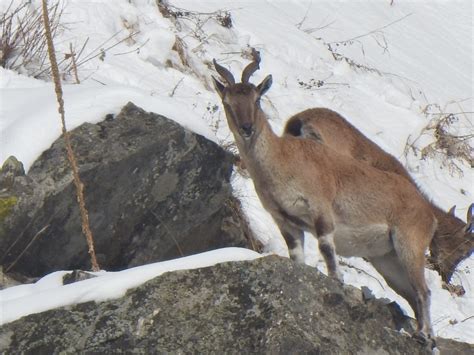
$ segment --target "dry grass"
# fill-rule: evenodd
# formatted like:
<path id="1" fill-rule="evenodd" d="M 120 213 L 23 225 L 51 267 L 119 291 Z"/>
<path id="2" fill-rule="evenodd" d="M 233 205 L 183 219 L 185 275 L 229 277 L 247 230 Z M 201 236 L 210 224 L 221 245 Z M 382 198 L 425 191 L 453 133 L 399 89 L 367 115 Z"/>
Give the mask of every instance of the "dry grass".
<path id="1" fill-rule="evenodd" d="M 461 119 L 464 118 L 466 122 L 472 122 L 472 112 L 467 112 L 460 110 L 460 112 L 447 112 L 446 107 L 455 102 L 450 102 L 444 108 L 437 104 L 428 104 L 422 111 L 429 120 L 427 124 L 416 137 L 409 137 L 406 144 L 405 151 L 405 156 L 411 151 L 422 159 L 437 159 L 443 167 L 447 168 L 451 175 L 463 176 L 463 171 L 462 166 L 466 164 L 471 167 L 474 167 L 474 133 L 460 134 L 456 132 L 459 128 Z M 434 138 L 431 142 L 421 147 L 418 146 L 419 141 L 428 135 Z M 469 127 L 469 132 L 473 132 L 473 127 Z"/>
<path id="2" fill-rule="evenodd" d="M 88 212 L 85 204 L 84 191 L 84 186 L 80 178 L 78 166 L 71 143 L 70 135 L 66 127 L 64 104 L 62 87 L 61 82 L 58 65 L 56 57 L 50 20 L 48 11 L 47 0 L 42 0 L 43 20 L 46 40 L 53 78 L 58 105 L 58 110 L 61 117 L 61 122 L 62 132 L 65 142 L 67 153 L 67 157 L 70 163 L 72 170 L 74 184 L 76 188 L 77 198 L 80 210 L 82 225 L 82 229 L 87 241 L 88 247 L 88 251 L 90 255 L 92 267 L 92 271 L 99 271 L 100 269 L 96 258 L 93 238 L 90 226 Z"/>
<path id="3" fill-rule="evenodd" d="M 2 37 L 0 43 L 0 65 L 5 68 L 13 70 L 23 74 L 41 77 L 38 73 L 43 73 L 43 69 L 47 66 L 47 43 L 43 31 L 42 13 L 36 9 L 28 2 L 21 2 L 15 6 L 15 2 L 11 0 L 8 7 L 0 16 L 0 27 Z M 59 1 L 54 1 L 52 5 L 48 6 L 48 11 L 50 15 L 50 20 L 51 34 L 53 39 L 60 28 L 60 21 L 63 10 L 59 5 Z"/>
<path id="4" fill-rule="evenodd" d="M 168 18 L 173 21 L 177 29 L 180 31 L 185 27 L 189 29 L 189 35 L 203 43 L 207 41 L 209 35 L 204 32 L 203 28 L 209 21 L 213 21 L 225 28 L 232 28 L 233 26 L 232 18 L 230 12 L 226 10 L 219 10 L 212 12 L 203 12 L 193 11 L 177 7 L 172 5 L 165 0 L 156 0 L 156 4 L 163 17 Z"/>
<path id="5" fill-rule="evenodd" d="M 234 197 L 230 197 L 232 198 L 227 199 L 225 203 L 228 208 L 233 212 L 233 214 L 237 219 L 238 228 L 243 231 L 244 235 L 248 242 L 251 249 L 257 252 L 261 253 L 263 250 L 263 246 L 261 242 L 255 237 L 255 235 L 251 229 L 248 219 L 243 211 L 241 203 L 238 198 Z"/>

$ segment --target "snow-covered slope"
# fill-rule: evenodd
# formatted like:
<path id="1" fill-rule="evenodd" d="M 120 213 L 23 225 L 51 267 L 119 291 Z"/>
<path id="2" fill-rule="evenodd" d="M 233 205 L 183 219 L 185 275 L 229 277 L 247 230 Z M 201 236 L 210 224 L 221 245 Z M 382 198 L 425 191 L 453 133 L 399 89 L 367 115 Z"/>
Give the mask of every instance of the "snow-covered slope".
<path id="1" fill-rule="evenodd" d="M 66 73 L 64 87 L 68 127 L 73 128 L 84 122 L 98 122 L 108 113 L 116 113 L 126 102 L 131 101 L 149 111 L 160 113 L 221 144 L 232 141 L 218 97 L 210 87 L 211 60 L 215 58 L 235 73 L 239 73 L 248 61 L 249 46 L 257 48 L 262 54 L 261 68 L 252 79 L 257 82 L 270 72 L 275 82 L 263 101 L 263 108 L 271 117 L 271 125 L 279 132 L 290 115 L 307 108 L 318 106 L 328 107 L 339 112 L 383 148 L 401 160 L 432 199 L 445 209 L 456 203 L 459 216 L 464 219 L 467 207 L 474 198 L 473 170 L 463 161 L 445 161 L 437 154 L 423 159 L 405 146 L 410 142 L 418 151 L 434 141 L 433 130 L 423 131 L 430 121 L 443 115 L 429 115 L 445 112 L 460 113 L 448 128 L 459 136 L 473 133 L 472 32 L 472 1 L 415 1 L 395 0 L 391 7 L 389 0 L 365 1 L 211 1 L 169 0 L 178 19 L 163 18 L 154 0 L 98 0 L 94 1 L 68 0 L 64 3 L 63 27 L 55 39 L 60 59 L 69 51 L 70 42 L 77 52 L 86 44 L 78 61 L 81 85 L 75 85 L 72 73 Z M 13 154 L 28 167 L 61 133 L 52 84 L 0 68 L 0 162 Z M 463 297 L 453 296 L 443 289 L 437 273 L 426 271 L 432 293 L 432 317 L 436 335 L 474 342 L 474 257 L 460 265 L 454 279 L 467 290 Z M 261 207 L 250 180 L 236 174 L 233 181 L 236 193 L 242 200 L 253 227 L 268 251 L 286 255 L 286 247 L 271 218 Z M 398 300 L 409 315 L 411 310 L 403 299 L 391 291 L 373 269 L 360 259 L 344 259 L 345 282 L 358 286 L 367 285 L 379 296 Z M 313 239 L 310 235 L 306 240 L 307 263 L 325 270 Z M 15 303 L 14 290 L 0 291 L 1 311 L 6 308 L 5 291 L 9 293 L 8 308 L 22 307 L 22 297 Z M 231 28 L 223 26 L 228 12 L 232 21 Z M 11 0 L 0 0 L 0 9 L 5 9 Z M 31 6 L 38 6 L 41 1 L 33 0 Z"/>

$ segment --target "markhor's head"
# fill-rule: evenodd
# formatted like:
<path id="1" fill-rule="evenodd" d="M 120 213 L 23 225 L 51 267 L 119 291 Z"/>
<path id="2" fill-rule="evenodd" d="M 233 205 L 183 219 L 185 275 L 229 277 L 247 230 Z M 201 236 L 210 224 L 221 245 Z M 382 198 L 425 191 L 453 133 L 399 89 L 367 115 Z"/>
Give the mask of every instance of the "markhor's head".
<path id="1" fill-rule="evenodd" d="M 273 77 L 269 75 L 257 86 L 249 82 L 250 76 L 259 68 L 260 56 L 258 52 L 254 50 L 253 53 L 254 59 L 243 71 L 241 78 L 241 83 L 236 83 L 234 78 L 230 71 L 220 65 L 214 60 L 214 66 L 224 81 L 224 83 L 213 77 L 214 84 L 217 92 L 222 100 L 230 128 L 234 133 L 239 135 L 246 140 L 251 139 L 256 130 L 257 115 L 261 114 L 260 101 L 261 96 L 266 93 L 271 86 Z"/>

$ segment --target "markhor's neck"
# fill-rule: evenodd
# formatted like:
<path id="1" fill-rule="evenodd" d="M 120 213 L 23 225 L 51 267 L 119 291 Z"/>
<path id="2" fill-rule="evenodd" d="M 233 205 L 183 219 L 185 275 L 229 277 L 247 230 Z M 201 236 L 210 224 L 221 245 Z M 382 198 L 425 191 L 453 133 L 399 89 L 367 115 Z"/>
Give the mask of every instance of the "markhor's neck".
<path id="1" fill-rule="evenodd" d="M 277 154 L 279 141 L 280 138 L 274 133 L 268 121 L 264 118 L 254 135 L 249 141 L 245 141 L 241 136 L 236 141 L 241 157 L 248 168 L 251 175 L 253 171 L 262 169 L 266 164 L 271 162 Z"/>

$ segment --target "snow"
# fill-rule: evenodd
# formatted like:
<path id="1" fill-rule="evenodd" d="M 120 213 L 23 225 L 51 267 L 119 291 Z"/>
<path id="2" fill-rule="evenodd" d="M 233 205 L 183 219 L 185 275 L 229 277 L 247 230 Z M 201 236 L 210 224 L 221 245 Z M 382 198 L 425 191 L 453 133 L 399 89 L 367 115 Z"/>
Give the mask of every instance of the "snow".
<path id="1" fill-rule="evenodd" d="M 73 304 L 94 301 L 98 302 L 123 296 L 128 289 L 136 287 L 145 282 L 166 272 L 207 267 L 220 263 L 243 260 L 252 260 L 262 256 L 258 253 L 244 248 L 223 248 L 173 260 L 155 263 L 129 269 L 118 272 L 102 272 L 94 273 L 97 277 L 66 285 L 62 285 L 62 280 L 67 271 L 60 271 L 49 274 L 33 284 L 15 286 L 1 291 L 1 324 L 7 323 L 26 315 Z"/>
<path id="2" fill-rule="evenodd" d="M 201 1 L 169 0 L 174 7 L 201 12 L 199 16 L 180 19 L 177 25 L 160 15 L 154 0 L 66 0 L 62 20 L 66 24 L 55 40 L 60 59 L 68 52 L 70 42 L 77 51 L 87 42 L 81 60 L 100 54 L 100 49 L 105 48 L 105 56 L 92 58 L 79 66 L 80 85 L 75 84 L 71 72 L 64 75 L 64 94 L 68 128 L 72 129 L 84 122 L 99 122 L 109 113 L 116 114 L 129 100 L 146 110 L 161 114 L 220 144 L 233 142 L 219 99 L 212 89 L 210 62 L 214 58 L 234 72 L 239 73 L 249 60 L 240 55 L 251 45 L 261 51 L 262 58 L 261 68 L 251 79 L 257 83 L 271 72 L 274 84 L 262 102 L 263 109 L 270 115 L 273 129 L 280 134 L 287 118 L 298 111 L 317 106 L 328 107 L 342 114 L 365 134 L 404 163 L 425 192 L 445 210 L 457 204 L 457 215 L 463 219 L 474 194 L 474 171 L 468 164 L 457 162 L 461 170 L 454 174 L 437 158 L 422 159 L 411 151 L 405 152 L 407 142 L 413 142 L 432 117 L 423 112 L 429 104 L 439 105 L 443 112 L 464 112 L 450 128 L 459 135 L 473 133 L 472 5 L 470 0 L 450 1 L 431 1 L 395 0 L 392 7 L 389 0 L 345 1 L 211 0 Z M 22 285 L 0 291 L 0 322 L 4 324 L 25 315 L 61 306 L 93 300 L 98 301 L 123 295 L 126 290 L 164 272 L 180 269 L 209 266 L 219 262 L 255 258 L 256 253 L 234 249 L 223 249 L 186 258 L 134 268 L 120 272 L 100 272 L 96 278 L 61 287 L 60 280 L 65 271 L 58 271 L 31 285 Z M 29 168 L 33 162 L 61 133 L 52 83 L 0 68 L 0 163 L 13 154 Z M 466 295 L 454 296 L 442 288 L 439 276 L 433 271 L 425 270 L 432 293 L 432 320 L 436 335 L 474 343 L 474 256 L 458 266 L 454 281 L 465 288 Z M 271 217 L 262 207 L 250 180 L 236 173 L 233 177 L 234 192 L 241 200 L 252 227 L 268 253 L 288 256 L 286 246 Z M 371 266 L 359 258 L 342 259 L 345 282 L 357 287 L 368 286 L 376 296 L 396 300 L 408 315 L 414 315 L 405 300 L 393 292 Z M 326 272 L 313 237 L 308 234 L 305 243 L 306 263 Z M 220 26 L 211 16 L 217 10 L 230 11 L 233 25 L 231 30 Z M 433 131 L 415 142 L 418 150 L 433 141 Z M 181 40 L 186 64 L 173 48 L 177 37 Z M 327 44 L 350 61 L 335 60 Z M 4 9 L 11 0 L 0 0 L 0 8 Z M 320 88 L 313 84 L 319 79 L 325 83 Z M 31 6 L 39 6 L 40 0 L 33 0 Z"/>

